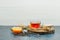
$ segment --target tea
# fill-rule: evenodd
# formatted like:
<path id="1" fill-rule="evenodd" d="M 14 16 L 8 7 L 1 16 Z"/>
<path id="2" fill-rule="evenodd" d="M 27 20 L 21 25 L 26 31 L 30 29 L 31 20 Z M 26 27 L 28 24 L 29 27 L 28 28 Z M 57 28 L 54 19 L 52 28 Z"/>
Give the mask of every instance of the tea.
<path id="1" fill-rule="evenodd" d="M 39 28 L 40 27 L 40 23 L 36 22 L 37 23 L 31 22 L 30 25 L 31 23 L 31 27 L 35 28 Z"/>

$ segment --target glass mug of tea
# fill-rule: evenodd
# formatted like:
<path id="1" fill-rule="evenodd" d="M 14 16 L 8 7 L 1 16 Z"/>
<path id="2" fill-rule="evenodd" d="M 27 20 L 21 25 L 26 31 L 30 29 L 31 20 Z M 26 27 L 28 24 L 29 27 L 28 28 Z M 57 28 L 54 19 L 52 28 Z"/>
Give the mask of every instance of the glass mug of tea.
<path id="1" fill-rule="evenodd" d="M 41 22 L 39 21 L 31 21 L 30 24 L 31 27 L 34 28 L 40 28 L 41 26 Z"/>

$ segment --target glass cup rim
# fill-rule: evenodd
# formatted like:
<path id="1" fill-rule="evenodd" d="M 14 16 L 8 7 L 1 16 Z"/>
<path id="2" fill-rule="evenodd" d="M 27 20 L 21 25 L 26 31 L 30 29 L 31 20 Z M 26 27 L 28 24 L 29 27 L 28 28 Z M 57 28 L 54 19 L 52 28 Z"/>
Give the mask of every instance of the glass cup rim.
<path id="1" fill-rule="evenodd" d="M 30 23 L 41 23 L 41 21 L 30 21 Z"/>

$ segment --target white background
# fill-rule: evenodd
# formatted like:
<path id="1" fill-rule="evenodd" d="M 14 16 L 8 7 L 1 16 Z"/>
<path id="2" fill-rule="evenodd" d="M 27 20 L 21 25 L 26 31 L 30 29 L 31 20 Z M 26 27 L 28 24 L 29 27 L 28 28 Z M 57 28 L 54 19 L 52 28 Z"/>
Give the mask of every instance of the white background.
<path id="1" fill-rule="evenodd" d="M 16 25 L 23 24 L 27 24 L 32 20 L 42 21 L 40 22 L 43 24 L 47 24 L 60 25 L 60 0 L 0 0 L 0 25 Z"/>

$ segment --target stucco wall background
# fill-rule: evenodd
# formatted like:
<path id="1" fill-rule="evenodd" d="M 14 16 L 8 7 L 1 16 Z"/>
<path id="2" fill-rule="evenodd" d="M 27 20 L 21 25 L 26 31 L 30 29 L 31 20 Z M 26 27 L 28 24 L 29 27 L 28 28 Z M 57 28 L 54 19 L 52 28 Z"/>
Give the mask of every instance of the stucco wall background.
<path id="1" fill-rule="evenodd" d="M 60 25 L 60 0 L 0 0 L 0 25 L 14 25 L 23 24 L 27 24 L 31 21 L 29 20 L 35 20 L 39 21 L 40 20 L 42 24 L 47 24 Z"/>

